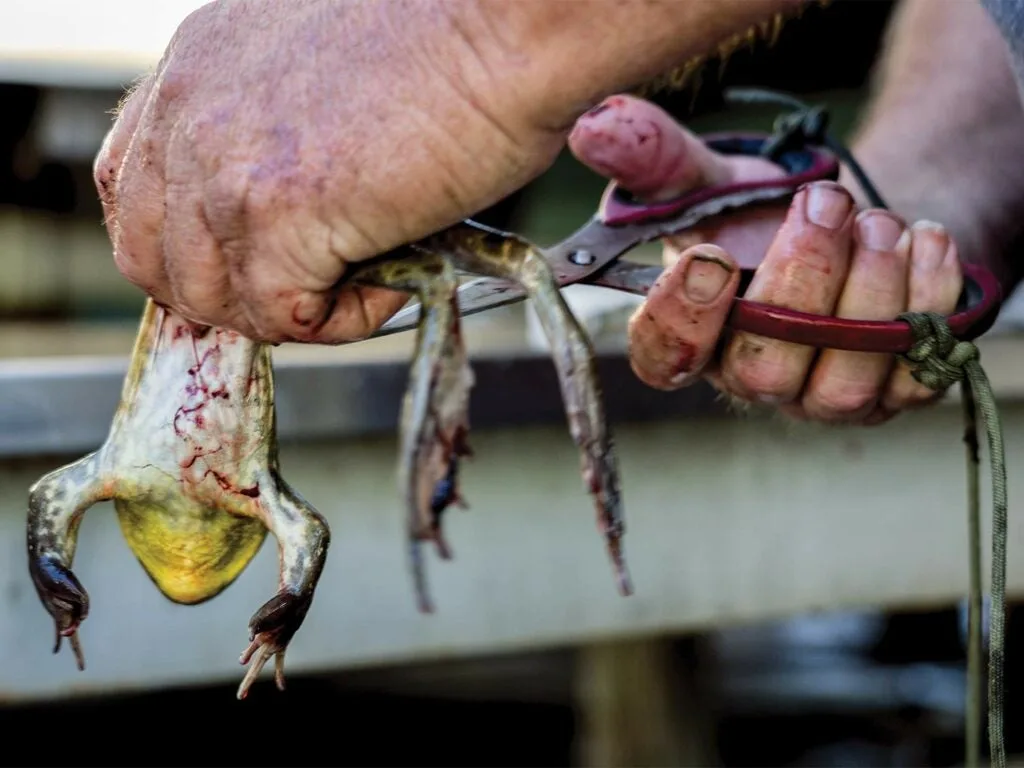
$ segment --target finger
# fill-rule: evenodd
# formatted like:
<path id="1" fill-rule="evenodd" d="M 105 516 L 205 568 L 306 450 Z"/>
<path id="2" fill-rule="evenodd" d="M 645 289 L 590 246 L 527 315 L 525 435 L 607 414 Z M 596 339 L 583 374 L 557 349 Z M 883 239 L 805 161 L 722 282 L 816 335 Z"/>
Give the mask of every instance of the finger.
<path id="1" fill-rule="evenodd" d="M 705 245 L 685 250 L 672 267 L 668 267 L 652 288 L 645 303 L 631 317 L 628 329 L 630 361 L 635 374 L 645 383 L 654 388 L 669 390 L 687 386 L 701 374 L 713 355 L 724 323 L 739 285 L 740 271 L 728 254 L 716 246 Z"/>
<path id="2" fill-rule="evenodd" d="M 847 274 L 850 256 L 854 205 L 848 191 L 833 182 L 816 182 L 801 189 L 794 197 L 784 221 L 755 274 L 745 297 L 750 300 L 804 312 L 831 315 L 834 309 Z M 735 334 L 726 347 L 722 365 L 722 383 L 733 394 L 743 399 L 777 404 L 793 402 L 800 394 L 816 351 L 810 347 L 741 332 Z"/>
<path id="3" fill-rule="evenodd" d="M 581 162 L 643 199 L 654 200 L 675 197 L 697 188 L 782 177 L 785 172 L 782 168 L 762 158 L 727 156 L 714 152 L 699 138 L 654 104 L 630 96 L 615 96 L 606 100 L 579 119 L 569 138 L 569 147 Z M 698 227 L 670 238 L 672 247 L 663 250 L 666 267 L 687 248 L 711 242 L 722 248 L 743 268 L 756 267 L 776 232 L 785 212 L 785 205 L 767 204 L 707 219 Z"/>
<path id="4" fill-rule="evenodd" d="M 164 266 L 162 246 L 165 211 L 165 184 L 152 159 L 143 155 L 137 133 L 126 153 L 117 184 L 117 214 L 115 230 L 112 234 L 115 264 L 125 278 L 163 304 L 173 304 L 173 299 Z"/>
<path id="5" fill-rule="evenodd" d="M 963 273 L 956 246 L 943 226 L 922 220 L 913 226 L 910 251 L 909 290 L 907 310 L 914 312 L 937 312 L 947 315 L 954 313 L 963 285 Z M 913 379 L 909 365 L 897 359 L 882 400 L 883 409 L 894 412 L 934 402 L 940 395 Z"/>
<path id="6" fill-rule="evenodd" d="M 164 267 L 163 248 L 163 233 L 165 214 L 167 140 L 171 132 L 170 127 L 162 118 L 166 89 L 158 77 L 129 98 L 122 115 L 126 126 L 134 119 L 135 126 L 130 135 L 117 128 L 109 143 L 113 151 L 124 151 L 116 172 L 114 200 L 115 227 L 111 233 L 116 267 L 124 277 L 162 304 L 173 305 L 173 296 Z"/>
<path id="7" fill-rule="evenodd" d="M 713 151 L 695 135 L 684 128 L 670 115 L 658 106 L 636 97 L 620 95 L 609 98 L 579 118 L 568 139 L 570 149 L 580 162 L 623 187 L 639 198 L 650 201 L 669 198 L 700 187 L 727 183 L 744 178 L 763 178 L 783 175 L 782 169 L 761 158 L 727 157 Z"/>
<path id="8" fill-rule="evenodd" d="M 322 253 L 331 253 L 331 233 L 322 222 L 310 220 L 302 211 L 293 211 L 262 226 L 256 223 L 267 219 L 262 216 L 241 214 L 224 216 L 221 210 L 217 221 L 235 221 L 236 233 L 226 238 L 222 226 L 215 232 L 226 263 L 231 292 L 237 299 L 239 309 L 253 329 L 254 339 L 271 342 L 339 343 L 364 338 L 372 333 L 385 319 L 403 306 L 408 297 L 381 289 L 345 288 L 339 292 L 334 288 L 345 268 L 344 259 L 337 259 L 337 273 L 312 274 L 308 268 L 309 260 L 302 257 L 314 249 L 322 249 Z M 245 200 L 245 194 L 226 198 Z"/>
<path id="9" fill-rule="evenodd" d="M 127 93 L 120 103 L 114 123 L 105 136 L 93 164 L 93 178 L 108 226 L 112 223 L 116 209 L 117 191 L 117 179 L 125 153 L 137 127 L 149 92 L 151 77 L 139 81 L 135 87 Z"/>
<path id="10" fill-rule="evenodd" d="M 294 280 L 290 266 L 297 263 L 298 243 L 279 242 L 289 237 L 285 234 L 271 231 L 269 235 L 272 239 L 268 242 L 266 232 L 262 238 L 247 235 L 237 239 L 218 241 L 225 257 L 231 294 L 237 297 L 239 310 L 253 329 L 251 336 L 257 340 L 274 343 L 293 341 L 311 341 L 328 316 L 331 310 L 329 297 L 313 286 L 306 286 L 304 279 Z"/>
<path id="11" fill-rule="evenodd" d="M 353 286 L 340 291 L 326 320 L 316 333 L 315 338 L 316 343 L 329 344 L 337 344 L 366 339 L 407 303 L 409 296 L 403 293 L 372 286 Z"/>
<path id="12" fill-rule="evenodd" d="M 223 257 L 232 296 L 237 303 L 237 310 L 253 330 L 249 334 L 256 340 L 277 343 L 292 341 L 329 344 L 365 339 L 408 301 L 406 295 L 383 289 L 365 287 L 335 288 L 346 270 L 346 259 L 336 231 L 320 215 L 316 205 L 297 204 L 282 194 L 280 188 L 260 182 L 244 164 L 222 164 L 209 178 L 203 189 L 203 211 L 211 233 Z"/>
<path id="13" fill-rule="evenodd" d="M 239 305 L 229 275 L 224 255 L 210 229 L 197 180 L 203 178 L 202 170 L 191 150 L 194 138 L 189 130 L 175 132 L 169 139 L 166 178 L 165 217 L 161 242 L 163 262 L 175 310 L 188 319 L 205 324 L 234 330 L 250 338 L 256 337 L 256 331 Z"/>
<path id="14" fill-rule="evenodd" d="M 847 278 L 834 312 L 836 317 L 864 320 L 889 321 L 903 311 L 907 298 L 911 236 L 903 221 L 891 213 L 880 210 L 866 210 L 857 215 L 854 230 L 854 250 Z M 892 367 L 892 355 L 883 353 L 854 352 L 826 349 L 821 352 L 810 376 L 803 399 L 803 408 L 810 417 L 819 421 L 840 422 L 860 422 L 874 410 L 883 392 Z"/>

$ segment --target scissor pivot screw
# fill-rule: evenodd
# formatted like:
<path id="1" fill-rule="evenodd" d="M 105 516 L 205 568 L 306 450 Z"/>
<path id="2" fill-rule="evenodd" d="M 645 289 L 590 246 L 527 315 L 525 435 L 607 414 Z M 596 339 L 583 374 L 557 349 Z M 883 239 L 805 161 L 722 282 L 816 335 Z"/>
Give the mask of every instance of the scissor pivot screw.
<path id="1" fill-rule="evenodd" d="M 594 254 L 589 251 L 582 249 L 572 251 L 569 255 L 569 260 L 576 265 L 581 266 L 588 266 L 594 263 L 595 259 Z"/>

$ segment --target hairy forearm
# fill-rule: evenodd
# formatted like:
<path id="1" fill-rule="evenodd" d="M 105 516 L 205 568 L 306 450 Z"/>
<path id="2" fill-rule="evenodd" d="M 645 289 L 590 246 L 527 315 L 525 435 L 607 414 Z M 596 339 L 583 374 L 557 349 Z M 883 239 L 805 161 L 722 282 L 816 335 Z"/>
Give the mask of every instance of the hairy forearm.
<path id="1" fill-rule="evenodd" d="M 478 52 L 493 84 L 504 89 L 504 97 L 515 91 L 529 118 L 554 130 L 567 130 L 581 113 L 606 96 L 635 88 L 696 57 L 715 53 L 719 45 L 771 19 L 775 14 L 794 15 L 811 0 L 513 0 L 460 0 L 446 7 L 454 23 L 463 29 L 463 36 L 487 48 Z"/>
<path id="2" fill-rule="evenodd" d="M 1024 207 L 1024 114 L 1001 35 L 976 0 L 903 0 L 890 29 L 887 49 L 876 74 L 875 93 L 853 143 L 854 151 L 888 203 L 908 219 L 931 219 L 950 229 L 965 260 L 983 262 L 995 270 L 1008 290 L 1021 278 L 1021 265 L 1013 263 L 1009 249 L 1021 232 L 1018 223 Z"/>

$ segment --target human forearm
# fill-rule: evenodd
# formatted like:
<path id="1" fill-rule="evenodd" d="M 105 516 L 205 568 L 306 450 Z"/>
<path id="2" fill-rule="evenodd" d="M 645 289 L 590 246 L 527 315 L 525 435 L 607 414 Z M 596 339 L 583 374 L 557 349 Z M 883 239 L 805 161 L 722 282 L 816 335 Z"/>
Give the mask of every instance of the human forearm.
<path id="1" fill-rule="evenodd" d="M 779 13 L 797 11 L 802 0 L 292 0 L 213 0 L 183 20 L 154 72 L 126 99 L 93 167 L 119 271 L 154 298 L 196 323 L 235 330 L 255 340 L 333 343 L 365 337 L 402 304 L 394 292 L 339 284 L 355 264 L 473 216 L 538 177 L 560 153 L 575 118 L 606 95 L 637 85 L 719 48 L 722 43 Z"/>
<path id="2" fill-rule="evenodd" d="M 579 115 L 606 96 L 633 89 L 698 56 L 713 54 L 723 42 L 771 19 L 775 15 L 793 16 L 809 0 L 514 0 L 461 0 L 444 4 L 451 23 L 458 27 L 464 38 L 471 40 L 485 66 L 476 74 L 463 71 L 462 77 L 486 76 L 500 91 L 498 98 L 506 99 L 514 92 L 517 102 L 523 105 L 524 118 L 556 130 L 568 130 Z"/>
<path id="3" fill-rule="evenodd" d="M 890 205 L 910 220 L 926 218 L 942 223 L 951 231 L 965 260 L 982 262 L 995 270 L 1008 290 L 1020 279 L 1022 265 L 1011 262 L 1008 250 L 1021 230 L 1017 223 L 1024 210 L 1024 176 L 1019 170 L 1024 162 L 1024 112 L 999 32 L 977 2 L 961 0 L 904 0 L 891 26 L 887 50 L 878 70 L 875 93 L 853 143 L 854 151 Z"/>

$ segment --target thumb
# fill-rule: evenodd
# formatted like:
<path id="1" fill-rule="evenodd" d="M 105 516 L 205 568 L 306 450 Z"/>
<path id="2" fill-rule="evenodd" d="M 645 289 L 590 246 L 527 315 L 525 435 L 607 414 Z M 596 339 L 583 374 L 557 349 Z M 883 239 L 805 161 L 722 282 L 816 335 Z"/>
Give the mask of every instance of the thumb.
<path id="1" fill-rule="evenodd" d="M 658 106 L 635 97 L 612 96 L 579 118 L 569 138 L 570 149 L 580 162 L 626 189 L 641 200 L 654 201 L 672 198 L 702 187 L 779 178 L 785 173 L 782 168 L 763 158 L 748 156 L 729 156 L 715 152 Z M 704 221 L 697 227 L 666 239 L 665 264 L 672 264 L 688 246 L 711 242 L 725 249 L 745 267 L 755 267 L 760 261 L 788 207 L 769 204 L 740 212 L 723 214 Z"/>
<path id="2" fill-rule="evenodd" d="M 619 95 L 610 97 L 579 118 L 568 138 L 569 149 L 579 161 L 594 171 L 617 183 L 641 200 L 652 201 L 671 198 L 701 187 L 729 183 L 737 178 L 736 159 L 717 154 L 695 135 L 681 126 L 666 112 L 652 103 L 630 96 Z"/>

